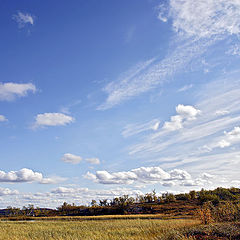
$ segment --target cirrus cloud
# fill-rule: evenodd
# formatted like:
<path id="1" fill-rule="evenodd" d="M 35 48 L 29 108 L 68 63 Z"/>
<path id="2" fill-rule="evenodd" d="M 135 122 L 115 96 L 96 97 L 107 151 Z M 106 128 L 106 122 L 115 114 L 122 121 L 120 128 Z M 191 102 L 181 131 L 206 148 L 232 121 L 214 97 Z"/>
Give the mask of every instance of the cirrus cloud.
<path id="1" fill-rule="evenodd" d="M 209 38 L 213 36 L 220 35 L 231 35 L 240 33 L 240 2 L 235 0 L 204 0 L 200 1 L 190 0 L 170 0 L 169 11 L 169 15 L 173 21 L 173 27 L 175 31 L 181 34 L 192 37 L 203 38 Z"/>

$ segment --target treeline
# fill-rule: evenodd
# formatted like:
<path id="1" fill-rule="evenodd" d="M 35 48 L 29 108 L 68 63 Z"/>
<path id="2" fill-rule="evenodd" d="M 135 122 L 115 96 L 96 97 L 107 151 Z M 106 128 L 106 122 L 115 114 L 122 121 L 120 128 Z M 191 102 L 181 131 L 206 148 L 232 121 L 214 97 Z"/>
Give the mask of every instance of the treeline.
<path id="1" fill-rule="evenodd" d="M 174 202 L 180 200 L 184 201 L 193 200 L 198 200 L 200 204 L 202 204 L 209 201 L 213 203 L 213 204 L 217 204 L 221 201 L 231 201 L 240 200 L 240 188 L 223 188 L 219 187 L 214 190 L 206 190 L 202 189 L 201 191 L 191 191 L 188 193 L 179 194 L 165 193 L 157 197 L 156 191 L 154 189 L 151 193 L 147 193 L 144 195 L 139 195 L 135 198 L 125 195 L 121 197 L 117 197 L 110 200 L 106 199 L 100 200 L 98 204 L 96 200 L 92 200 L 91 206 L 124 206 L 139 203 L 137 204 L 144 203 L 167 203 Z"/>
<path id="2" fill-rule="evenodd" d="M 111 199 L 92 200 L 89 206 L 77 206 L 77 205 L 64 202 L 61 206 L 56 209 L 36 208 L 32 205 L 24 206 L 22 209 L 9 206 L 7 209 L 0 210 L 0 215 L 11 216 L 33 216 L 37 217 L 50 216 L 87 216 L 98 215 L 117 214 L 156 213 L 165 207 L 169 205 L 169 209 L 175 203 L 176 210 L 180 205 L 186 204 L 182 208 L 187 208 L 186 205 L 201 206 L 210 202 L 214 206 L 216 206 L 223 202 L 239 203 L 240 199 L 240 188 L 218 188 L 214 190 L 191 191 L 188 193 L 178 194 L 166 193 L 158 195 L 155 190 L 144 195 L 138 195 L 136 198 L 125 195 Z"/>

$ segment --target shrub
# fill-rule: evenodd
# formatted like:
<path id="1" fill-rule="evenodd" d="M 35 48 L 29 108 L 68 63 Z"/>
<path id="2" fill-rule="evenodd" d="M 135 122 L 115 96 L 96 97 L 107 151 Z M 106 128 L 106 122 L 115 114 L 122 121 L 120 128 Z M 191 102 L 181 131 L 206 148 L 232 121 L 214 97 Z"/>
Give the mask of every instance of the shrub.
<path id="1" fill-rule="evenodd" d="M 199 215 L 200 219 L 203 224 L 208 224 L 212 222 L 213 222 L 213 218 L 212 213 L 214 207 L 211 202 L 206 202 L 206 204 L 205 202 L 199 211 Z"/>

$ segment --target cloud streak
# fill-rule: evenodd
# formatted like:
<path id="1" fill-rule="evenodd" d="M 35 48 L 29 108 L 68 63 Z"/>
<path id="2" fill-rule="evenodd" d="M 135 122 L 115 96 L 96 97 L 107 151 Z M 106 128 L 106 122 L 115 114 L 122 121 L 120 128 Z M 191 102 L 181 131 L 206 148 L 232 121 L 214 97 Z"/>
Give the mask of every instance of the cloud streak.
<path id="1" fill-rule="evenodd" d="M 122 132 L 123 137 L 129 137 L 134 135 L 139 134 L 146 131 L 157 131 L 159 127 L 160 123 L 161 122 L 157 119 L 154 119 L 150 121 L 145 123 L 139 124 L 129 124 L 126 126 L 124 128 Z"/>
<path id="2" fill-rule="evenodd" d="M 168 19 L 172 19 L 172 28 L 176 34 L 175 39 L 178 39 L 173 43 L 177 46 L 163 59 L 154 58 L 146 61 L 131 69 L 122 76 L 106 85 L 103 90 L 107 95 L 106 101 L 98 107 L 98 110 L 105 110 L 120 104 L 125 101 L 137 96 L 161 85 L 170 79 L 170 77 L 176 74 L 181 70 L 188 67 L 192 61 L 204 54 L 210 46 L 222 39 L 235 35 L 239 35 L 240 31 L 240 3 L 235 0 L 204 0 L 200 2 L 193 0 L 169 0 L 169 6 L 160 6 L 159 14 L 158 18 L 165 23 Z M 168 9 L 168 13 L 166 15 L 166 9 Z"/>

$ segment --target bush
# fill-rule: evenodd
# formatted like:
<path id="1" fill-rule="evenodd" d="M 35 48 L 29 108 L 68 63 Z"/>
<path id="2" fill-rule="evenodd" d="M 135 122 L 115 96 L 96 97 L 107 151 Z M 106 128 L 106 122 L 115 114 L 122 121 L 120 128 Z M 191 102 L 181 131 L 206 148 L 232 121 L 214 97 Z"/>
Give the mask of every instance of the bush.
<path id="1" fill-rule="evenodd" d="M 205 202 L 202 207 L 199 211 L 199 216 L 203 224 L 208 224 L 212 222 L 226 222 L 239 221 L 240 219 L 240 204 L 238 203 L 234 203 L 229 201 L 219 204 L 218 206 L 214 206 L 211 202 Z"/>
<path id="2" fill-rule="evenodd" d="M 213 222 L 214 220 L 212 214 L 212 210 L 213 212 L 214 207 L 211 202 L 206 202 L 206 204 L 205 202 L 199 211 L 199 216 L 202 223 L 203 224 L 208 224 Z"/>

